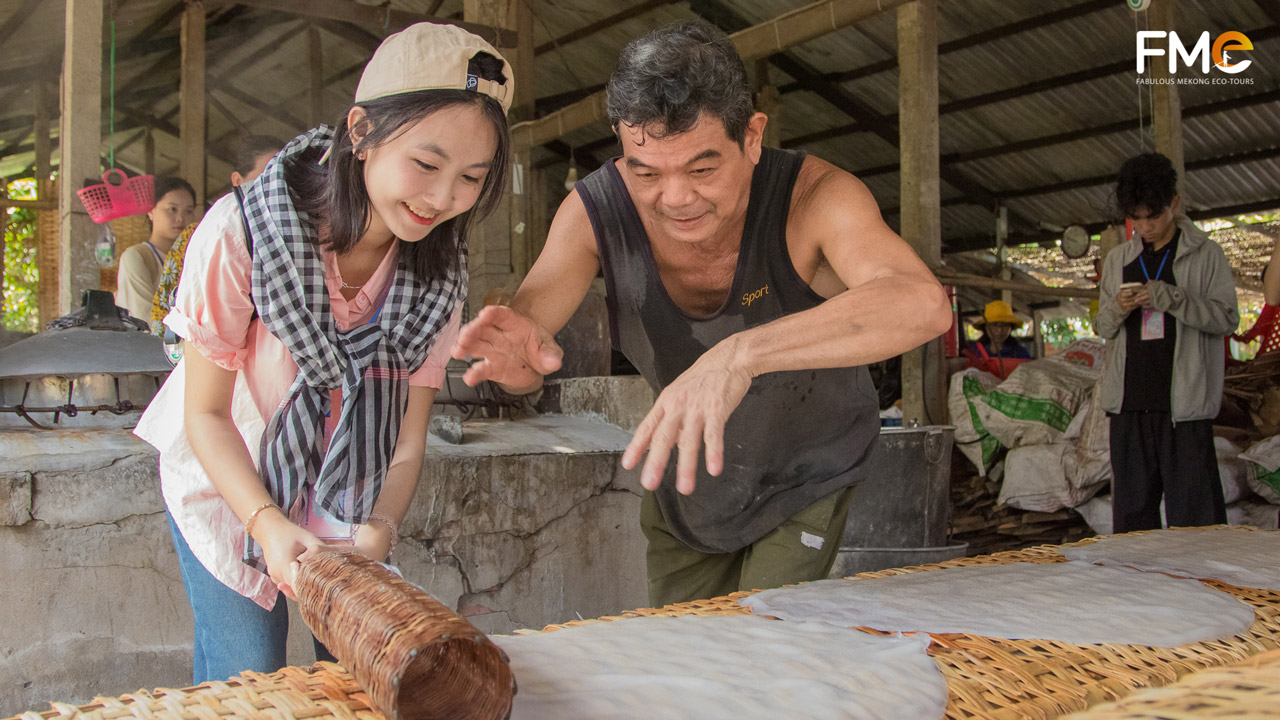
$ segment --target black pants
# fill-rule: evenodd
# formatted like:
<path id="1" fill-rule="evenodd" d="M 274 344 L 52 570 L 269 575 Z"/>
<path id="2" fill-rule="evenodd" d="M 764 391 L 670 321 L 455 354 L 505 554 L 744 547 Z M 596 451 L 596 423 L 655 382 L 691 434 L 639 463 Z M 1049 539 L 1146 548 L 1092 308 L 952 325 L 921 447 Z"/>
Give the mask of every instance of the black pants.
<path id="1" fill-rule="evenodd" d="M 1161 528 L 1160 503 L 1163 495 L 1165 502 L 1165 513 L 1169 526 L 1201 526 L 1226 523 L 1226 513 L 1213 440 L 1211 420 L 1188 421 L 1172 424 L 1169 413 L 1135 412 L 1110 415 L 1110 454 L 1113 473 L 1113 520 L 1115 533 Z"/>

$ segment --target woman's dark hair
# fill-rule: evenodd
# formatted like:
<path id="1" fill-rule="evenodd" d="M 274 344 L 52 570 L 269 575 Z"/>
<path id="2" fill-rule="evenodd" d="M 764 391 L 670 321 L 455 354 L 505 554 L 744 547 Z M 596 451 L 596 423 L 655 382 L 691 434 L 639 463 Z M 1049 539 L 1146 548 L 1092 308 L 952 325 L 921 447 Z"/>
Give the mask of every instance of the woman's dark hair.
<path id="1" fill-rule="evenodd" d="M 258 159 L 265 155 L 274 155 L 280 151 L 286 143 L 272 136 L 264 135 L 248 135 L 241 140 L 236 150 L 234 170 L 243 175 L 247 175 L 256 167 Z"/>
<path id="2" fill-rule="evenodd" d="M 641 127 L 648 133 L 653 125 L 660 126 L 661 138 L 689 131 L 703 112 L 721 119 L 728 137 L 743 146 L 747 126 L 753 113 L 752 95 L 745 68 L 732 42 L 724 32 L 702 20 L 669 25 L 631 42 L 623 49 L 606 89 L 606 107 L 610 122 L 616 132 L 619 123 Z"/>
<path id="3" fill-rule="evenodd" d="M 1177 174 L 1168 157 L 1158 153 L 1147 153 L 1130 158 L 1122 166 L 1117 176 L 1116 191 L 1117 208 L 1126 217 L 1133 217 L 1140 207 L 1152 214 L 1158 214 L 1171 204 L 1177 192 Z"/>
<path id="4" fill-rule="evenodd" d="M 193 187 L 187 182 L 181 178 L 174 176 L 165 175 L 155 176 L 153 183 L 154 189 L 154 201 L 159 202 L 167 193 L 177 190 L 182 190 L 187 192 L 191 197 L 194 204 L 196 201 L 196 193 Z"/>
<path id="5" fill-rule="evenodd" d="M 473 208 L 441 224 L 431 232 L 432 242 L 402 243 L 401 251 L 411 269 L 423 279 L 440 278 L 457 269 L 471 227 L 494 210 L 506 185 L 509 160 L 509 136 L 506 117 L 497 99 L 469 90 L 442 89 L 402 93 L 357 104 L 367 113 L 361 122 L 366 132 L 358 147 L 362 152 L 382 145 L 428 115 L 450 107 L 470 105 L 480 108 L 498 140 L 493 161 Z M 370 225 L 371 213 L 362 162 L 356 159 L 345 114 L 335 128 L 331 155 L 323 166 L 318 163 L 322 151 L 306 151 L 284 166 L 284 176 L 296 208 L 325 228 L 324 246 L 339 254 L 351 251 Z M 467 73 L 505 85 L 502 60 L 482 51 L 470 60 Z"/>

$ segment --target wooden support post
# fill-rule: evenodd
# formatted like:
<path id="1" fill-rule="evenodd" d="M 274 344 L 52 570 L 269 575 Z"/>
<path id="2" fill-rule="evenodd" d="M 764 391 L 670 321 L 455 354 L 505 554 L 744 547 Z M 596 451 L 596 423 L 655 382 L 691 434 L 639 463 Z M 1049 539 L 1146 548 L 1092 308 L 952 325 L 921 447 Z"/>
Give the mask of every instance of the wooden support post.
<path id="1" fill-rule="evenodd" d="M 323 62 L 323 49 L 319 28 L 313 23 L 309 23 L 307 30 L 307 41 L 309 64 L 308 123 L 309 127 L 315 127 L 325 122 L 323 98 L 324 81 Z"/>
<path id="2" fill-rule="evenodd" d="M 1111 225 L 1101 231 L 1099 242 L 1099 257 L 1105 259 L 1108 254 L 1126 240 L 1124 236 L 1124 224 L 1119 225 Z"/>
<path id="3" fill-rule="evenodd" d="M 916 0 L 897 8 L 898 27 L 901 184 L 901 235 L 932 269 L 941 263 L 939 132 L 938 101 L 937 0 Z M 943 422 L 945 418 L 945 376 L 941 342 L 933 341 L 903 355 L 902 368 L 903 413 L 905 421 L 918 420 L 921 425 Z"/>
<path id="4" fill-rule="evenodd" d="M 1152 111 L 1156 134 L 1156 151 L 1169 158 L 1177 174 L 1179 191 L 1185 211 L 1187 205 L 1182 126 L 1182 114 L 1179 94 L 1175 79 L 1170 73 L 1167 58 L 1160 58 L 1148 64 L 1157 83 L 1152 88 Z M 1147 12 L 1151 30 L 1162 30 L 1170 32 L 1177 30 L 1177 0 L 1153 0 Z"/>
<path id="5" fill-rule="evenodd" d="M 103 0 L 66 0 L 65 25 L 65 49 L 62 80 L 59 144 L 60 148 L 59 189 L 59 252 L 57 310 L 59 315 L 69 313 L 85 289 L 96 289 L 99 284 L 99 269 L 94 258 L 94 244 L 98 229 L 89 217 L 75 192 L 88 180 L 97 182 L 101 175 L 100 155 L 101 135 Z"/>
<path id="6" fill-rule="evenodd" d="M 58 316 L 59 239 L 56 232 L 56 222 L 58 211 L 57 201 L 53 191 L 51 160 L 51 139 L 50 86 L 47 81 L 38 81 L 35 88 L 34 139 L 37 200 L 44 202 L 53 202 L 53 209 L 37 209 L 35 228 L 37 275 L 37 328 L 43 328 L 45 324 Z"/>
<path id="7" fill-rule="evenodd" d="M 996 235 L 996 244 L 997 262 L 1000 269 L 1000 277 L 1007 281 L 1012 280 L 1012 272 L 1008 265 L 1008 249 L 1007 245 L 1008 229 L 1008 208 L 1002 204 L 997 210 Z M 1001 300 L 1012 308 L 1012 290 L 1006 289 L 1002 291 Z"/>
<path id="8" fill-rule="evenodd" d="M 518 168 L 524 182 L 521 195 L 512 199 L 512 268 L 520 281 L 529 272 L 546 239 L 535 228 L 535 218 L 540 215 L 532 207 L 543 194 L 534 190 L 533 186 L 537 179 L 532 166 L 532 148 L 513 148 L 512 157 L 513 166 Z M 534 18 L 528 0 L 514 0 L 514 26 L 518 34 L 517 46 L 514 51 L 513 69 L 516 76 L 516 90 L 512 110 L 513 119 L 518 122 L 535 118 L 536 84 L 534 80 L 535 54 Z"/>
<path id="9" fill-rule="evenodd" d="M 8 207 L 2 207 L 0 211 L 0 329 L 4 329 L 5 325 L 3 320 L 6 308 L 6 301 L 4 289 L 4 282 L 6 278 L 7 267 L 6 263 L 7 237 L 7 223 L 9 211 Z M 8 186 L 0 186 L 0 199 L 7 200 L 8 196 Z"/>
<path id="10" fill-rule="evenodd" d="M 528 233 L 531 241 L 530 264 L 536 260 L 545 245 L 549 230 L 550 212 L 549 200 L 547 191 L 551 176 L 547 169 L 530 169 L 530 192 L 529 201 L 530 216 Z"/>
<path id="11" fill-rule="evenodd" d="M 780 94 L 778 89 L 772 82 L 770 76 L 770 64 L 767 58 L 762 58 L 755 61 L 755 102 L 757 111 L 765 114 L 768 118 L 764 133 L 763 144 L 768 147 L 781 148 L 780 101 Z"/>
<path id="12" fill-rule="evenodd" d="M 197 217 L 202 214 L 206 186 L 205 143 L 206 113 L 205 89 L 206 71 L 205 34 L 205 8 L 203 0 L 187 0 L 181 23 L 181 40 L 180 103 L 179 125 L 182 150 L 179 173 L 196 190 L 196 209 Z"/>
<path id="13" fill-rule="evenodd" d="M 1034 356 L 1042 358 L 1046 356 L 1045 349 L 1045 341 L 1041 330 L 1040 311 L 1033 309 L 1031 312 L 1031 318 L 1033 343 L 1035 348 Z"/>
<path id="14" fill-rule="evenodd" d="M 474 314 L 481 307 L 485 296 L 493 289 L 504 288 L 512 291 L 531 266 L 534 258 L 534 233 L 531 226 L 532 171 L 531 148 L 513 148 L 511 159 L 511 178 L 501 201 L 493 214 L 477 227 L 470 240 L 470 289 L 468 302 Z M 466 22 L 517 31 L 518 46 L 514 48 L 499 47 L 514 72 L 515 94 L 509 117 L 512 122 L 532 118 L 536 87 L 533 80 L 534 36 L 531 11 L 523 0 L 464 0 L 464 18 Z"/>
<path id="15" fill-rule="evenodd" d="M 154 175 L 156 171 L 156 148 L 153 128 L 147 127 L 144 133 L 144 173 Z"/>
<path id="16" fill-rule="evenodd" d="M 50 109 L 49 84 L 44 81 L 36 82 L 33 131 L 35 156 L 34 160 L 37 200 L 50 200 L 50 182 L 52 174 L 51 161 L 51 150 L 52 146 L 50 130 Z"/>

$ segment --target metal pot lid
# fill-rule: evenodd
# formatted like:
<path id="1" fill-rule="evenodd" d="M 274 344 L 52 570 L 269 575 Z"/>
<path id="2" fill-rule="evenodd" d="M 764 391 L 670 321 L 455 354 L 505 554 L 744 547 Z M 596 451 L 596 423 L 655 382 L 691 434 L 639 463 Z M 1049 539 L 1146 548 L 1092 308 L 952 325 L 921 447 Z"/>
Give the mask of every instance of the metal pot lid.
<path id="1" fill-rule="evenodd" d="M 50 323 L 51 329 L 13 344 L 0 350 L 0 379 L 11 378 L 28 379 L 53 376 L 70 378 L 99 373 L 115 375 L 140 374 L 164 376 L 173 368 L 167 359 L 160 339 L 124 320 L 110 292 L 86 291 L 82 309 Z"/>

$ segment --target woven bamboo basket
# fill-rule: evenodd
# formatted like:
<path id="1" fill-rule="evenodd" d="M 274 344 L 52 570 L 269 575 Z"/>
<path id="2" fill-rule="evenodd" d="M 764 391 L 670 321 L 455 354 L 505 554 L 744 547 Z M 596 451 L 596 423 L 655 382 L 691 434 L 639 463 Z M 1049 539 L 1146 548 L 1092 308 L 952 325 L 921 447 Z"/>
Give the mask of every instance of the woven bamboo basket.
<path id="1" fill-rule="evenodd" d="M 1256 619 L 1248 632 L 1222 640 L 1167 648 L 1126 645 L 1081 645 L 1035 640 L 1006 640 L 958 634 L 934 635 L 929 650 L 948 682 L 949 698 L 946 717 L 954 720 L 1034 718 L 1055 718 L 1125 697 L 1144 689 L 1166 686 L 1188 677 L 1280 649 L 1280 593 L 1232 586 L 1211 581 L 1207 584 L 1242 599 L 1256 610 Z M 289 668 L 269 675 L 247 674 L 236 680 L 182 690 L 165 689 L 94 702 L 81 707 L 55 703 L 50 711 L 20 715 L 21 720 L 68 718 L 91 720 L 213 720 L 233 716 L 251 716 L 268 720 L 377 720 L 370 697 L 341 666 L 321 662 L 310 668 Z M 643 616 L 749 614 L 736 600 L 748 593 L 737 593 L 721 598 L 632 611 L 616 616 L 549 626 L 543 631 L 555 631 L 564 627 Z M 880 577 L 952 567 L 1008 564 L 1016 562 L 1049 563 L 1065 561 L 1055 545 L 949 561 L 939 564 L 866 573 L 857 577 Z M 1072 545 L 1094 543 L 1091 538 Z"/>
<path id="2" fill-rule="evenodd" d="M 500 720 L 509 716 L 516 684 L 504 652 L 466 620 L 384 566 L 350 551 L 322 553 L 302 564 L 295 585 L 303 620 L 366 690 L 374 708 L 394 720 Z"/>

